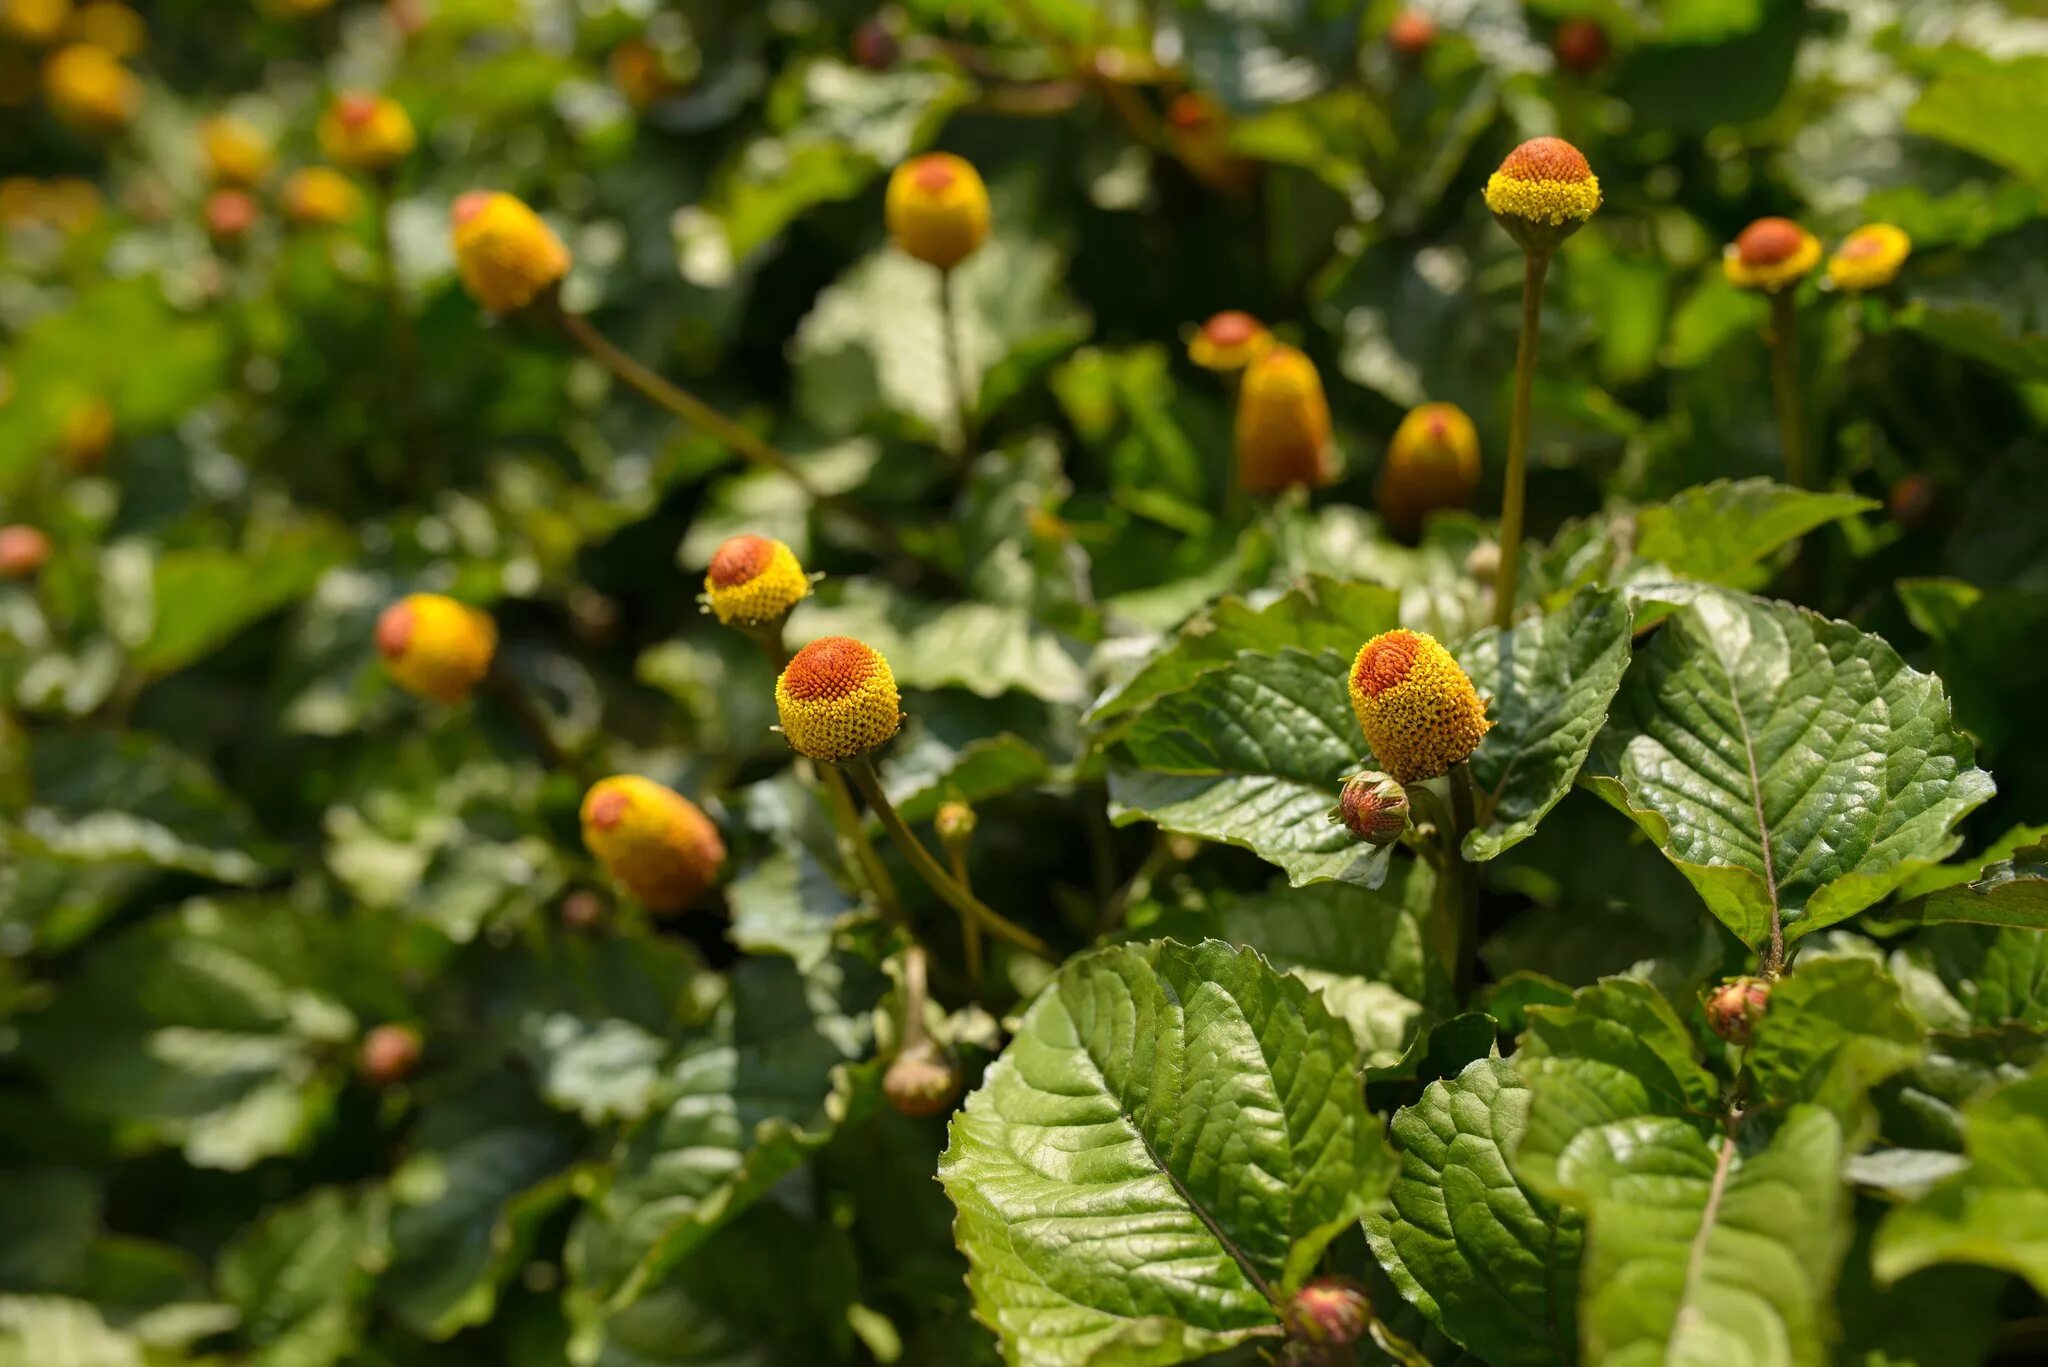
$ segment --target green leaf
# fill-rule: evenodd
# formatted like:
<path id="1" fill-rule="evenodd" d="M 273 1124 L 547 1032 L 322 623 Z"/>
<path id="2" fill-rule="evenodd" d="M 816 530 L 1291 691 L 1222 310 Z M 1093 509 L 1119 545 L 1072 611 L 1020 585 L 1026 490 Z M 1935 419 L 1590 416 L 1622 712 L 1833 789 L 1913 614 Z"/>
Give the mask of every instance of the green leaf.
<path id="1" fill-rule="evenodd" d="M 1016 690 L 1053 703 L 1084 702 L 1088 686 L 1076 647 L 1056 633 L 1034 621 L 1027 608 L 978 602 L 920 603 L 895 595 L 876 583 L 853 581 L 841 584 L 831 603 L 809 598 L 789 618 L 791 648 L 828 635 L 846 635 L 863 641 L 887 657 L 899 685 L 906 689 L 963 688 L 986 699 Z"/>
<path id="2" fill-rule="evenodd" d="M 1925 88 L 1905 117 L 1909 130 L 1959 146 L 2036 183 L 2048 184 L 2048 150 L 2032 132 L 2048 114 L 2048 58 L 2028 54 L 2002 62 L 1959 48 L 1942 51 L 1943 72 Z"/>
<path id="3" fill-rule="evenodd" d="M 1938 889 L 1901 907 L 1899 912 L 1929 924 L 1960 922 L 2011 927 L 2037 931 L 2048 930 L 2048 842 L 2037 841 L 2015 851 L 2012 858 L 1992 862 L 1974 882 Z"/>
<path id="4" fill-rule="evenodd" d="M 1876 1122 L 1865 1100 L 1875 1086 L 1918 1061 L 1925 1051 L 1924 1027 L 1906 1008 L 1898 986 L 1877 963 L 1861 958 L 1828 956 L 1800 959 L 1795 971 L 1777 981 L 1744 1063 L 1754 1078 L 1759 1098 L 1778 1103 L 1814 1102 L 1837 1117 L 1851 1151 L 1873 1135 Z"/>
<path id="5" fill-rule="evenodd" d="M 1329 651 L 1314 656 L 1291 648 L 1277 654 L 1240 653 L 1231 667 L 1199 675 L 1191 685 L 1163 698 L 1141 713 L 1110 758 L 1111 817 L 1119 824 L 1150 819 L 1163 829 L 1247 848 L 1282 868 L 1295 886 L 1332 879 L 1375 888 L 1385 877 L 1392 847 L 1372 847 L 1327 818 L 1344 776 L 1360 767 L 1364 746 L 1343 685 L 1347 660 Z"/>
<path id="6" fill-rule="evenodd" d="M 1565 607 L 1502 632 L 1489 627 L 1458 650 L 1458 657 L 1481 695 L 1489 698 L 1488 715 L 1494 725 L 1469 761 L 1477 799 L 1477 827 L 1465 835 L 1462 852 L 1467 860 L 1488 861 L 1533 834 L 1539 822 L 1569 791 L 1601 726 L 1630 659 L 1630 611 L 1618 591 L 1579 592 Z"/>
<path id="7" fill-rule="evenodd" d="M 1576 1361 L 1576 1307 L 1583 1226 L 1580 1218 L 1520 1184 L 1507 1165 L 1527 1122 L 1531 1096 L 1509 1061 L 1482 1057 L 1453 1078 L 1429 1084 L 1419 1101 L 1395 1114 L 1389 1132 L 1401 1165 L 1386 1212 L 1368 1216 L 1364 1224 L 1375 1255 L 1401 1293 L 1445 1333 L 1496 1367 L 1568 1367 Z"/>
<path id="8" fill-rule="evenodd" d="M 383 1204 L 334 1187 L 325 1187 L 270 1211 L 237 1238 L 222 1255 L 217 1276 L 223 1294 L 242 1311 L 244 1336 L 258 1347 L 254 1362 L 285 1367 L 323 1367 L 352 1359 L 364 1330 L 372 1270 L 382 1258 Z"/>
<path id="9" fill-rule="evenodd" d="M 155 606 L 153 628 L 147 640 L 131 654 L 132 666 L 153 674 L 169 673 L 203 657 L 248 625 L 309 594 L 324 573 L 348 555 L 349 539 L 336 528 L 317 523 L 285 532 L 250 554 L 204 546 L 165 551 L 154 564 Z"/>
<path id="10" fill-rule="evenodd" d="M 1774 911 L 1788 940 L 1827 927 L 1869 906 L 1955 848 L 1952 826 L 1995 791 L 1989 776 L 1972 765 L 1970 742 L 1953 729 L 1941 682 L 1909 668 L 1883 640 L 1789 605 L 1710 590 L 1691 594 L 1631 667 L 1599 745 L 1599 762 L 1611 776 L 1591 780 L 1597 793 L 1635 820 L 1691 882 L 1717 917 L 1754 949 L 1768 941 Z"/>
<path id="11" fill-rule="evenodd" d="M 1759 588 L 1770 577 L 1767 562 L 1773 553 L 1826 524 L 1877 508 L 1876 502 L 1850 494 L 1799 489 L 1762 478 L 1719 480 L 1683 491 L 1668 501 L 1639 509 L 1631 517 L 1635 555 L 1684 579 L 1743 589 Z"/>
<path id="12" fill-rule="evenodd" d="M 960 1212 L 955 1236 L 968 1258 L 977 1314 L 996 1331 L 1011 1364 L 1171 1364 L 1279 1334 L 1277 1302 L 1312 1273 L 1326 1245 L 1375 1203 L 1392 1173 L 1376 1122 L 1365 1108 L 1353 1034 L 1301 983 L 1271 970 L 1254 953 L 1211 941 L 1195 947 L 1165 941 L 1100 950 L 1069 962 L 1027 1014 L 1012 1042 L 955 1119 L 939 1176 Z"/>

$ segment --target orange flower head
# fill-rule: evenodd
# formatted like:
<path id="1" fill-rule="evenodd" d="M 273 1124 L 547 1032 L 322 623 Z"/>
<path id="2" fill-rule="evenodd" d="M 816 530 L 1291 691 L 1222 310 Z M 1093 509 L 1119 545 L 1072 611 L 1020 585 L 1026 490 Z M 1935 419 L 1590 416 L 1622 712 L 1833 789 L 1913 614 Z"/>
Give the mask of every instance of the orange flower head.
<path id="1" fill-rule="evenodd" d="M 797 652 L 775 685 L 780 724 L 786 739 L 796 751 L 818 761 L 836 762 L 868 754 L 895 736 L 901 725 L 900 695 L 888 662 L 879 652 L 854 639 L 834 636 L 814 641 Z"/>
<path id="2" fill-rule="evenodd" d="M 1428 15 L 1414 9 L 1404 9 L 1396 15 L 1389 27 L 1387 36 L 1390 47 L 1401 57 L 1413 60 L 1420 57 L 1434 41 L 1437 33 L 1436 24 Z"/>
<path id="3" fill-rule="evenodd" d="M 412 153 L 416 145 L 416 133 L 406 109 L 395 101 L 374 92 L 356 91 L 339 94 L 322 114 L 317 131 L 319 143 L 327 158 L 350 170 L 372 174 L 387 172 Z"/>
<path id="4" fill-rule="evenodd" d="M 1541 137 L 1524 142 L 1511 151 L 1488 181 L 1484 191 L 1485 202 L 1502 226 L 1528 250 L 1548 251 L 1582 226 L 1602 204 L 1601 186 L 1582 153 L 1570 143 L 1557 137 Z"/>
<path id="5" fill-rule="evenodd" d="M 15 524 L 0 527 L 0 581 L 21 580 L 35 576 L 50 558 L 52 546 L 48 536 L 39 529 L 28 525 Z"/>
<path id="6" fill-rule="evenodd" d="M 75 404 L 65 416 L 58 438 L 58 451 L 67 466 L 75 471 L 88 474 L 102 467 L 115 437 L 116 415 L 111 405 L 104 398 L 94 397 Z"/>
<path id="7" fill-rule="evenodd" d="M 721 623 L 750 629 L 780 620 L 810 592 L 810 581 L 792 550 L 782 541 L 743 533 L 724 542 L 712 557 L 705 579 L 706 599 Z"/>
<path id="8" fill-rule="evenodd" d="M 45 94 L 52 109 L 60 118 L 85 132 L 102 135 L 115 133 L 129 126 L 140 104 L 141 82 L 118 59 L 101 47 L 76 42 L 55 52 L 43 65 Z"/>
<path id="9" fill-rule="evenodd" d="M 1822 250 L 1818 239 L 1793 220 L 1781 217 L 1764 217 L 1749 224 L 1723 252 L 1724 276 L 1735 286 L 1774 293 L 1805 278 L 1819 262 Z"/>
<path id="10" fill-rule="evenodd" d="M 203 219 L 209 236 L 218 244 L 227 245 L 242 240 L 255 225 L 258 214 L 257 202 L 247 191 L 235 188 L 224 188 L 212 192 L 206 199 L 203 210 Z"/>
<path id="11" fill-rule="evenodd" d="M 1553 33 L 1552 44 L 1553 52 L 1561 68 L 1576 75 L 1590 75 L 1604 64 L 1609 54 L 1610 45 L 1606 29 L 1596 21 L 1582 17 L 1572 17 L 1561 22 Z"/>
<path id="12" fill-rule="evenodd" d="M 199 134 L 202 157 L 208 177 L 219 186 L 250 188 L 261 183 L 271 172 L 275 158 L 270 141 L 258 128 L 231 116 L 212 116 L 201 123 Z"/>
<path id="13" fill-rule="evenodd" d="M 1330 413 L 1320 377 L 1311 359 L 1293 347 L 1274 345 L 1248 367 L 1243 378 L 1234 426 L 1239 486 L 1251 492 L 1276 492 L 1294 485 L 1323 488 L 1337 477 L 1332 454 Z"/>
<path id="14" fill-rule="evenodd" d="M 1188 346 L 1188 359 L 1203 369 L 1224 373 L 1242 370 L 1273 346 L 1273 336 L 1258 319 L 1241 310 L 1226 310 L 1214 314 L 1197 329 Z"/>
<path id="15" fill-rule="evenodd" d="M 674 913 L 687 909 L 715 882 L 727 853 L 717 828 L 696 804 L 667 787 L 644 777 L 621 775 L 604 779 L 589 790 L 580 809 L 584 844 L 619 885 L 654 913 Z"/>
<path id="16" fill-rule="evenodd" d="M 1893 282 L 1910 254 L 1912 245 L 1909 235 L 1892 224 L 1876 223 L 1859 227 L 1848 235 L 1828 263 L 1827 280 L 1834 288 L 1854 292 L 1882 289 Z"/>
<path id="17" fill-rule="evenodd" d="M 385 609 L 375 627 L 375 643 L 391 679 L 409 692 L 438 702 L 454 703 L 468 696 L 489 671 L 497 643 L 496 625 L 488 614 L 440 594 L 412 594 Z"/>
<path id="18" fill-rule="evenodd" d="M 1390 444 L 1377 486 L 1377 505 L 1390 524 L 1404 534 L 1413 534 L 1431 512 L 1467 505 L 1481 479 L 1481 462 L 1476 429 L 1464 411 L 1452 403 L 1436 402 L 1420 405 L 1405 415 Z"/>
<path id="19" fill-rule="evenodd" d="M 452 234 L 458 272 L 467 291 L 485 310 L 500 315 L 518 312 L 559 282 L 572 267 L 571 253 L 554 232 L 524 201 L 502 192 L 472 191 L 457 197 L 452 210 Z"/>
<path id="20" fill-rule="evenodd" d="M 1472 754 L 1490 727 L 1484 701 L 1478 696 L 1469 677 L 1440 643 L 1428 635 L 1399 628 L 1371 638 L 1356 655 L 1349 677 L 1349 696 L 1365 737 L 1383 771 L 1406 785 L 1440 776 Z"/>
<path id="21" fill-rule="evenodd" d="M 1727 980 L 1707 993 L 1705 1000 L 1705 1011 L 1710 1028 L 1721 1038 L 1737 1045 L 1747 1045 L 1753 1036 L 1754 1027 L 1767 1010 L 1771 987 L 1769 981 L 1751 977 L 1738 977 Z"/>
<path id="22" fill-rule="evenodd" d="M 948 153 L 927 153 L 900 164 L 890 178 L 885 197 L 885 219 L 891 238 L 904 253 L 943 270 L 950 270 L 978 250 L 990 233 L 991 211 L 987 190 L 977 170 L 966 160 Z"/>
<path id="23" fill-rule="evenodd" d="M 354 219 L 361 210 L 362 196 L 354 182 L 341 172 L 331 167 L 315 166 L 302 169 L 292 174 L 284 184 L 283 206 L 289 222 L 302 227 L 329 227 L 344 224 Z"/>
<path id="24" fill-rule="evenodd" d="M 358 1054 L 358 1068 L 364 1080 L 374 1087 L 393 1086 L 410 1079 L 423 1055 L 423 1041 L 418 1031 L 410 1026 L 388 1023 L 375 1027 L 365 1038 Z"/>

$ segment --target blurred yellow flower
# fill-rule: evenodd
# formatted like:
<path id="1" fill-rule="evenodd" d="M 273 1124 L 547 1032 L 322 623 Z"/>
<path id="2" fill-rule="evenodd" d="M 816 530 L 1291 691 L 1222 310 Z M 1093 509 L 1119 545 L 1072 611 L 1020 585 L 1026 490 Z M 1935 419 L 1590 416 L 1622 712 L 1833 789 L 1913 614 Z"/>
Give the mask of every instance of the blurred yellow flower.
<path id="1" fill-rule="evenodd" d="M 270 174 L 275 158 L 269 138 L 259 129 L 240 119 L 227 115 L 217 115 L 203 120 L 198 131 L 207 176 L 217 184 L 249 188 L 259 184 Z"/>
<path id="2" fill-rule="evenodd" d="M 1331 420 L 1325 392 L 1314 363 L 1296 348 L 1276 344 L 1251 364 L 1245 372 L 1236 414 L 1235 441 L 1239 485 L 1250 492 L 1275 492 L 1294 485 L 1324 487 L 1336 479 L 1331 450 Z"/>
<path id="3" fill-rule="evenodd" d="M 1766 217 L 1749 224 L 1723 252 L 1724 276 L 1737 287 L 1775 292 L 1804 278 L 1819 262 L 1822 250 L 1818 239 L 1792 220 L 1781 217 Z"/>
<path id="4" fill-rule="evenodd" d="M 1895 279 L 1911 252 L 1912 244 L 1908 234 L 1892 224 L 1876 223 L 1860 227 L 1850 233 L 1827 263 L 1828 281 L 1836 288 L 1852 292 L 1884 288 Z"/>
<path id="5" fill-rule="evenodd" d="M 1208 370 L 1227 373 L 1242 370 L 1273 346 L 1274 340 L 1271 333 L 1253 315 L 1237 310 L 1226 310 L 1214 314 L 1197 329 L 1188 346 L 1188 357 L 1195 365 Z"/>
<path id="6" fill-rule="evenodd" d="M 79 8 L 74 12 L 69 28 L 70 35 L 77 40 L 98 46 L 121 58 L 131 57 L 142 51 L 147 42 L 147 27 L 140 15 L 131 7 L 108 0 L 96 0 Z"/>
<path id="7" fill-rule="evenodd" d="M 1405 534 L 1414 533 L 1431 512 L 1464 506 L 1476 491 L 1481 477 L 1481 460 L 1476 431 L 1470 418 L 1455 403 L 1425 403 L 1408 412 L 1395 432 L 1379 477 L 1376 494 L 1377 507 L 1390 524 Z"/>
<path id="8" fill-rule="evenodd" d="M 285 216 L 294 224 L 311 227 L 340 225 L 354 219 L 361 210 L 362 197 L 358 187 L 343 173 L 330 167 L 316 166 L 295 171 L 285 182 L 282 199 Z"/>
<path id="9" fill-rule="evenodd" d="M 71 0 L 0 0 L 0 33 L 26 44 L 41 45 L 54 41 L 62 31 L 71 14 Z"/>
<path id="10" fill-rule="evenodd" d="M 452 238 L 458 273 L 468 293 L 490 313 L 507 314 L 521 310 L 567 274 L 572 264 L 571 254 L 549 226 L 521 200 L 503 192 L 471 191 L 459 196 L 452 208 Z"/>
<path id="11" fill-rule="evenodd" d="M 57 116 L 86 131 L 103 134 L 120 131 L 133 119 L 141 99 L 140 81 L 109 52 L 96 46 L 80 43 L 61 48 L 46 61 L 43 74 L 46 97 Z"/>
<path id="12" fill-rule="evenodd" d="M 436 701 L 452 704 L 465 698 L 488 673 L 498 641 L 495 624 L 489 614 L 440 594 L 415 593 L 384 609 L 375 627 L 375 643 L 391 679 L 409 692 Z"/>
<path id="13" fill-rule="evenodd" d="M 337 96 L 322 115 L 316 134 L 326 157 L 346 168 L 368 174 L 387 171 L 413 152 L 417 138 L 408 113 L 396 101 L 373 92 L 354 91 Z"/>
<path id="14" fill-rule="evenodd" d="M 602 780 L 587 792 L 580 813 L 584 843 L 615 881 L 651 911 L 667 914 L 684 910 L 712 885 L 727 855 L 719 831 L 697 805 L 663 785 L 641 776 L 619 775 Z"/>
<path id="15" fill-rule="evenodd" d="M 83 473 L 96 471 L 102 466 L 114 440 L 116 425 L 116 416 L 112 407 L 104 398 L 92 397 L 75 404 L 66 415 L 58 434 L 58 454 L 71 469 Z"/>
<path id="16" fill-rule="evenodd" d="M 977 170 L 963 158 L 947 153 L 928 153 L 900 164 L 891 176 L 885 196 L 885 218 L 890 235 L 901 251 L 942 270 L 951 269 L 979 249 L 990 231 L 991 209 L 986 188 Z"/>

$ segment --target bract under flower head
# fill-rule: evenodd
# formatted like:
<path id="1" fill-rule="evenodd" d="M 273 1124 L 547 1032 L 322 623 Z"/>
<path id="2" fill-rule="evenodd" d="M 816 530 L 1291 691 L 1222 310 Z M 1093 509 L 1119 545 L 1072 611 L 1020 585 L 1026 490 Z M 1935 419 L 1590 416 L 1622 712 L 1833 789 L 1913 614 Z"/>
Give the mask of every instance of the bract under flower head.
<path id="1" fill-rule="evenodd" d="M 704 582 L 707 601 L 721 623 L 746 627 L 761 626 L 781 619 L 810 592 L 810 581 L 792 550 L 782 541 L 744 533 L 724 541 L 712 558 Z"/>
<path id="2" fill-rule="evenodd" d="M 1438 641 L 1426 634 L 1399 628 L 1373 637 L 1358 652 L 1349 675 L 1348 692 L 1362 731 L 1382 770 L 1404 784 L 1438 777 L 1473 753 L 1491 725 L 1470 678 Z"/>
<path id="3" fill-rule="evenodd" d="M 1905 231 L 1891 224 L 1875 223 L 1860 227 L 1851 232 L 1828 261 L 1827 280 L 1835 288 L 1853 292 L 1879 289 L 1892 284 L 1911 252 L 1911 239 Z"/>
<path id="4" fill-rule="evenodd" d="M 1820 260 L 1820 241 L 1794 221 L 1781 217 L 1766 217 L 1750 223 L 1723 252 L 1724 274 L 1729 282 L 1739 287 L 1775 292 L 1806 277 Z"/>
<path id="5" fill-rule="evenodd" d="M 886 659 L 871 647 L 847 637 L 826 637 L 806 645 L 794 656 L 776 684 L 778 716 L 785 737 L 796 751 L 819 761 L 834 762 L 865 755 L 893 738 L 901 726 L 900 694 Z"/>

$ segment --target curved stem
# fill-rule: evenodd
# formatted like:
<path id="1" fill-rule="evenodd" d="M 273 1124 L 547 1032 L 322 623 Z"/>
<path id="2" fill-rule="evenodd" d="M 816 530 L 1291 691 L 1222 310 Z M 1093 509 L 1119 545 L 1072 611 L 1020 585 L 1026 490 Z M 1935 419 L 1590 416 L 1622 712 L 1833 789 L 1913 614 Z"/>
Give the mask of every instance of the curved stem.
<path id="1" fill-rule="evenodd" d="M 960 918 L 965 964 L 970 981 L 978 986 L 984 976 L 985 960 L 982 930 L 978 923 L 962 912 Z M 963 890 L 972 893 L 972 888 L 965 847 L 953 845 L 948 848 L 950 871 Z"/>
<path id="2" fill-rule="evenodd" d="M 1037 956 L 1056 962 L 1059 957 L 1045 941 L 994 911 L 959 884 L 935 859 L 905 824 L 883 790 L 870 758 L 863 756 L 847 762 L 846 770 L 854 786 L 860 791 L 909 862 L 938 896 L 959 912 L 977 922 L 982 928 Z"/>
<path id="3" fill-rule="evenodd" d="M 1786 482 L 1801 489 L 1814 487 L 1807 449 L 1802 409 L 1797 338 L 1797 308 L 1794 288 L 1784 288 L 1771 295 L 1770 354 L 1774 406 L 1785 465 Z"/>
<path id="4" fill-rule="evenodd" d="M 1549 262 L 1549 254 L 1531 251 L 1525 253 L 1525 270 L 1500 528 L 1499 564 L 1496 581 L 1495 623 L 1505 631 L 1514 616 L 1524 529 L 1532 387 L 1539 338 L 1543 288 Z"/>

